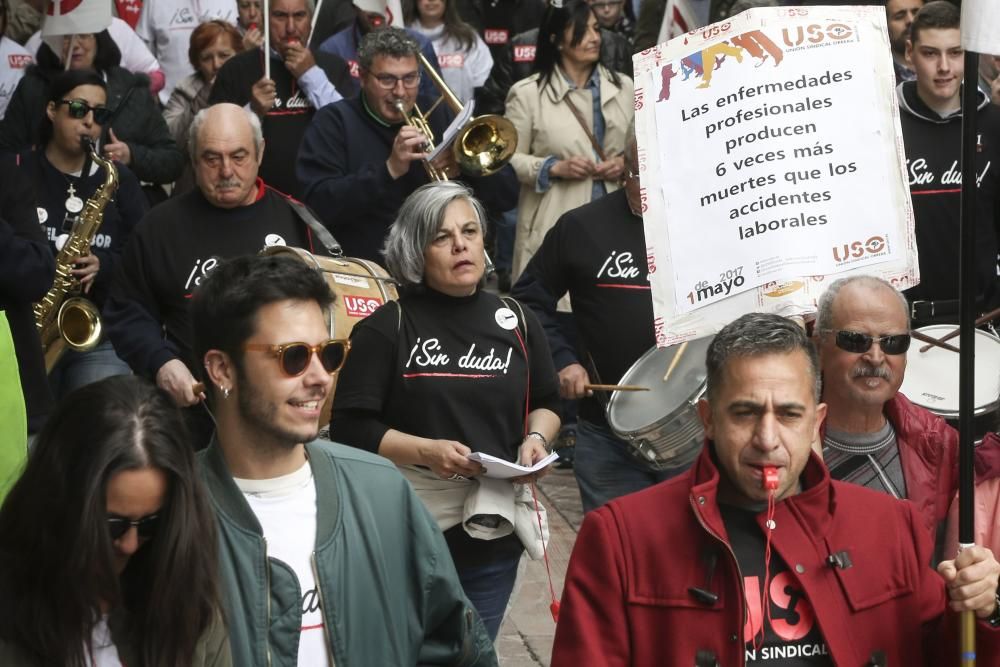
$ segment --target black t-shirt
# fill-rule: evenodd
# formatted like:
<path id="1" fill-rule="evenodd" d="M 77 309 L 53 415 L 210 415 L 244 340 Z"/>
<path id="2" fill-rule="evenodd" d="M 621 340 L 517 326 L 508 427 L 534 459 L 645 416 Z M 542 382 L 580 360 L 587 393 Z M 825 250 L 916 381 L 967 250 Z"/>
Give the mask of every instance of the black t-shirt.
<path id="1" fill-rule="evenodd" d="M 250 205 L 225 210 L 211 205 L 197 189 L 153 208 L 138 226 L 124 253 L 104 314 L 112 341 L 117 351 L 135 372 L 153 376 L 162 364 L 174 357 L 180 358 L 191 366 L 191 327 L 188 305 L 195 289 L 209 272 L 224 259 L 255 254 L 266 246 L 281 245 L 304 248 L 314 252 L 309 231 L 282 196 L 267 188 L 258 180 L 263 195 Z"/>
<path id="2" fill-rule="evenodd" d="M 266 144 L 259 174 L 270 186 L 296 198 L 301 198 L 301 187 L 295 175 L 295 163 L 302 138 L 316 111 L 305 92 L 279 57 L 271 55 L 271 77 L 276 87 L 275 106 L 262 118 L 262 129 Z M 249 104 L 253 85 L 264 76 L 263 51 L 258 48 L 234 56 L 220 70 L 210 96 L 210 103 L 229 102 L 242 106 Z M 313 50 L 314 58 L 331 83 L 342 96 L 350 95 L 353 89 L 346 63 L 339 56 Z"/>
<path id="3" fill-rule="evenodd" d="M 764 583 L 766 539 L 758 522 L 759 511 L 720 505 L 720 511 L 742 575 L 748 613 L 743 634 L 746 641 L 746 664 L 770 667 L 832 667 L 833 663 L 811 606 L 795 576 L 772 547 L 770 554 L 768 604 L 770 608 L 770 619 L 762 611 L 762 587 Z"/>

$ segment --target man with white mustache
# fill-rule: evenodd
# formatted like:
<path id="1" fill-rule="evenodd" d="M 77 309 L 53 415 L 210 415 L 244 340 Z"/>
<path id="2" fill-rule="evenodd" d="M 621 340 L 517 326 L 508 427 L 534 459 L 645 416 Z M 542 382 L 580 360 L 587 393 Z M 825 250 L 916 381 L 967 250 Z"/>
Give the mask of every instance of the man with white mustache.
<path id="1" fill-rule="evenodd" d="M 936 539 L 936 560 L 941 558 L 943 527 L 957 488 L 958 433 L 940 417 L 910 402 L 899 390 L 903 381 L 910 341 L 909 311 L 905 297 L 886 281 L 873 276 L 854 276 L 834 281 L 820 298 L 814 334 L 823 376 L 822 400 L 829 407 L 822 435 L 822 454 L 833 478 L 866 486 L 915 503 L 931 536 Z M 976 451 L 978 479 L 996 477 L 999 471 L 987 470 L 989 457 L 980 447 Z"/>

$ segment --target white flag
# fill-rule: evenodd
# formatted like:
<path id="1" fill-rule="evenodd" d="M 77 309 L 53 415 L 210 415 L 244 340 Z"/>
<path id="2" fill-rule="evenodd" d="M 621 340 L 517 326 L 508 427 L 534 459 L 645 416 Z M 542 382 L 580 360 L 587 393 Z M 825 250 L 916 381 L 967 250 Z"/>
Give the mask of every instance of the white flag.
<path id="1" fill-rule="evenodd" d="M 388 25 L 395 27 L 404 28 L 403 14 L 400 0 L 354 0 L 353 4 L 364 11 L 382 14 L 386 17 Z"/>
<path id="2" fill-rule="evenodd" d="M 107 0 L 50 0 L 41 31 L 42 37 L 98 33 L 108 28 L 111 22 L 111 2 Z"/>
<path id="3" fill-rule="evenodd" d="M 1000 55 L 1000 2 L 996 0 L 963 0 L 961 12 L 961 21 L 962 31 L 961 42 L 964 49 L 982 54 Z"/>

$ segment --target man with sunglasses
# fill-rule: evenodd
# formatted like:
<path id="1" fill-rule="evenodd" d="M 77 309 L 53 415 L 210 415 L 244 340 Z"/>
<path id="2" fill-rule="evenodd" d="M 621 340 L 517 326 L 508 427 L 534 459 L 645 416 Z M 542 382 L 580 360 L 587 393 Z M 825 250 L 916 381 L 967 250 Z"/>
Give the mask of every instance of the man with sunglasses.
<path id="1" fill-rule="evenodd" d="M 194 342 L 218 428 L 210 445 L 199 457 L 202 477 L 212 498 L 218 520 L 223 600 L 235 665 L 414 665 L 419 664 L 496 665 L 496 657 L 481 621 L 463 593 L 441 532 L 398 470 L 386 459 L 317 438 L 321 410 L 349 348 L 347 339 L 331 340 L 326 316 L 334 297 L 320 273 L 293 258 L 276 256 L 235 258 L 219 265 L 195 293 L 192 304 Z"/>
<path id="2" fill-rule="evenodd" d="M 261 119 L 264 136 L 268 146 L 260 170 L 262 178 L 271 186 L 295 198 L 301 198 L 301 187 L 292 167 L 295 161 L 303 135 L 318 109 L 352 94 L 353 86 L 346 63 L 337 55 L 315 52 L 308 47 L 314 4 L 312 0 L 269 0 L 268 11 L 271 44 L 265 49 L 270 59 L 270 78 L 265 77 L 262 49 L 250 49 L 234 56 L 219 70 L 209 98 L 210 103 L 229 102 L 241 106 L 248 105 Z"/>
<path id="3" fill-rule="evenodd" d="M 323 216 L 324 221 L 349 256 L 381 261 L 381 249 L 387 231 L 405 198 L 429 179 L 424 162 L 429 156 L 427 136 L 407 121 L 417 104 L 421 72 L 418 59 L 420 45 L 401 28 L 385 28 L 370 32 L 364 37 L 359 48 L 361 90 L 358 96 L 325 107 L 317 113 L 303 140 L 297 165 L 297 174 L 304 187 L 304 201 Z M 508 210 L 516 204 L 519 188 L 513 169 L 506 165 L 494 175 L 481 177 L 461 176 L 484 206 L 498 210 Z M 430 115 L 429 124 L 436 143 L 444 133 L 451 116 L 442 103 Z M 451 179 L 461 175 L 449 149 L 435 159 L 434 165 Z M 418 108 L 429 111 L 434 100 L 420 99 Z"/>
<path id="4" fill-rule="evenodd" d="M 937 557 L 941 557 L 942 528 L 957 488 L 958 433 L 941 418 L 912 403 L 898 391 L 903 381 L 910 342 L 908 309 L 905 297 L 887 282 L 873 276 L 854 276 L 834 281 L 820 298 L 814 334 L 823 373 L 823 401 L 829 406 L 822 439 L 822 453 L 832 477 L 913 501 L 929 534 L 939 541 Z M 977 447 L 977 468 L 980 479 L 995 477 L 1000 471 L 988 461 L 998 458 Z"/>
<path id="5" fill-rule="evenodd" d="M 329 236 L 305 207 L 272 189 L 257 174 L 265 148 L 259 119 L 248 110 L 229 104 L 218 104 L 198 112 L 191 126 L 189 148 L 198 188 L 151 209 L 136 228 L 123 253 L 103 315 L 110 339 L 134 372 L 152 378 L 184 408 L 196 446 L 204 446 L 214 425 L 201 405 L 192 371 L 196 366 L 191 350 L 189 303 L 195 289 L 222 259 L 259 252 L 264 246 L 285 245 L 325 254 L 322 244 L 313 242 Z"/>

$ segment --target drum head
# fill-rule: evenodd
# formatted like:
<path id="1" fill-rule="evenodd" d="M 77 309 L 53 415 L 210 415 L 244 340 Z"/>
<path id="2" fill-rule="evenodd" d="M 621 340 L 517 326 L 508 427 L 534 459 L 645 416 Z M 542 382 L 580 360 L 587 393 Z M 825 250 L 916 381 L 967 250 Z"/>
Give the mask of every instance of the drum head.
<path id="1" fill-rule="evenodd" d="M 919 351 L 925 344 L 914 339 L 907 353 L 907 367 L 900 391 L 911 401 L 942 417 L 955 417 L 959 411 L 959 354 L 936 346 L 923 353 Z M 974 401 L 976 414 L 995 408 L 1000 394 L 1000 340 L 985 331 L 976 330 Z M 939 339 L 955 329 L 956 325 L 935 325 L 917 329 L 922 333 Z M 959 336 L 948 341 L 952 346 L 959 347 Z"/>
<path id="2" fill-rule="evenodd" d="M 614 432 L 620 435 L 639 432 L 657 422 L 666 420 L 680 410 L 686 409 L 700 394 L 704 386 L 706 378 L 705 358 L 708 347 L 714 336 L 710 336 L 688 342 L 666 382 L 664 377 L 682 346 L 678 345 L 665 348 L 654 348 L 645 353 L 627 372 L 619 384 L 646 386 L 650 391 L 615 392 L 610 400 L 607 411 L 609 425 Z"/>

